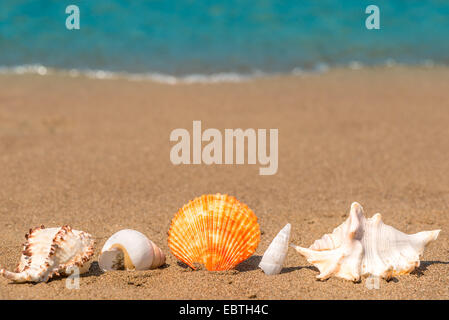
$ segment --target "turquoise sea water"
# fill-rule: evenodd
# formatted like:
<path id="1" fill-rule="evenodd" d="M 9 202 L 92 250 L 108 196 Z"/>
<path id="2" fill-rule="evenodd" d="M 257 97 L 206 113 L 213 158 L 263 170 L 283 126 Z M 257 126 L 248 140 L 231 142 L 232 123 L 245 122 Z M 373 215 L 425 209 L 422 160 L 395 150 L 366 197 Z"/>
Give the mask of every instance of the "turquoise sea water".
<path id="1" fill-rule="evenodd" d="M 156 73 L 178 76 L 193 74 L 209 75 L 219 73 L 251 74 L 256 72 L 279 73 L 344 65 L 356 62 L 366 65 L 382 64 L 388 61 L 409 64 L 433 63 L 440 64 L 449 64 L 449 0 L 442 1 L 384 0 L 373 1 L 355 0 L 228 0 L 212 1 L 200 0 L 154 1 L 106 0 L 0 0 L 0 66 L 5 70 L 24 65 L 40 65 L 57 69 L 98 70 L 135 73 Z M 81 30 L 70 31 L 65 28 L 65 7 L 71 4 L 78 5 L 81 13 Z M 365 28 L 366 8 L 370 3 L 380 7 L 380 30 L 369 30 Z"/>

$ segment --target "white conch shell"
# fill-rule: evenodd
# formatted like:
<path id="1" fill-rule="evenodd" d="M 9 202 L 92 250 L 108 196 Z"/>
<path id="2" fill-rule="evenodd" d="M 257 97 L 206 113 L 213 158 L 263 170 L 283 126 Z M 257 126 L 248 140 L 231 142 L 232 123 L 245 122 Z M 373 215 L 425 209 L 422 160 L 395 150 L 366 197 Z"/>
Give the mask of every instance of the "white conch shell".
<path id="1" fill-rule="evenodd" d="M 291 229 L 291 225 L 288 223 L 277 235 L 273 240 L 264 254 L 258 266 L 268 275 L 273 275 L 281 273 L 282 266 L 287 254 L 290 235 Z"/>
<path id="2" fill-rule="evenodd" d="M 60 228 L 46 228 L 42 226 L 30 230 L 26 237 L 27 241 L 24 245 L 22 255 L 19 264 L 14 273 L 1 269 L 0 274 L 9 279 L 19 283 L 28 282 L 45 282 L 56 275 L 68 275 L 75 266 L 79 269 L 79 274 L 85 273 L 89 270 L 91 262 L 89 261 L 93 255 L 93 251 L 94 241 L 91 235 L 82 231 L 73 230 L 70 226 L 64 226 Z"/>
<path id="3" fill-rule="evenodd" d="M 369 219 L 365 219 L 362 206 L 355 202 L 351 205 L 350 215 L 345 222 L 333 230 L 333 234 L 325 234 L 321 239 L 317 240 L 308 249 L 292 245 L 298 252 L 319 269 L 320 273 L 317 278 L 321 280 L 334 276 L 353 281 L 359 281 L 362 276 L 382 277 L 387 280 L 394 276 L 410 273 L 420 264 L 419 259 L 423 252 L 426 245 L 437 238 L 440 230 L 425 231 L 409 235 L 383 223 L 379 212 Z"/>
<path id="4" fill-rule="evenodd" d="M 129 270 L 145 270 L 157 268 L 165 263 L 165 254 L 151 241 L 143 234 L 137 231 L 129 229 L 124 229 L 113 234 L 106 242 L 102 249 L 99 259 L 99 266 L 103 271 L 124 269 Z"/>

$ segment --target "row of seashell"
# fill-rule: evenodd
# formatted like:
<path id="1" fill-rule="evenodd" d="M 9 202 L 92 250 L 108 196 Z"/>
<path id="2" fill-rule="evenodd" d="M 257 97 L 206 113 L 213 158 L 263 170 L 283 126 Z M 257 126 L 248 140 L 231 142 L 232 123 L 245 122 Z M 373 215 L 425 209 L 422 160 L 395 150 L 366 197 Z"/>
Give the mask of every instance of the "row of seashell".
<path id="1" fill-rule="evenodd" d="M 0 274 L 16 283 L 33 282 L 46 282 L 54 276 L 66 276 L 72 274 L 74 266 L 78 268 L 79 274 L 88 273 L 94 252 L 94 238 L 86 232 L 75 230 L 66 225 L 60 228 L 46 228 L 42 226 L 32 229 L 27 234 L 20 261 L 14 273 L 1 268 Z M 165 256 L 159 248 L 143 234 L 135 230 L 125 229 L 114 234 L 106 241 L 99 258 L 99 266 L 104 271 L 125 269 L 130 270 L 144 270 L 156 268 L 165 263 Z"/>
<path id="2" fill-rule="evenodd" d="M 393 276 L 409 273 L 419 266 L 419 260 L 426 245 L 437 238 L 440 230 L 426 231 L 409 235 L 383 223 L 379 213 L 368 219 L 364 218 L 362 206 L 355 202 L 351 205 L 350 216 L 330 234 L 326 234 L 308 248 L 292 245 L 298 252 L 319 269 L 320 273 L 317 278 L 321 280 L 334 276 L 358 282 L 364 276 L 372 275 L 388 279 Z M 202 264 L 209 271 L 229 270 L 248 258 L 256 251 L 260 240 L 260 231 L 256 216 L 252 210 L 232 196 L 217 194 L 198 197 L 183 206 L 173 218 L 168 234 L 168 245 L 173 255 L 195 270 Z M 70 274 L 70 269 L 76 266 L 80 269 L 80 273 L 88 272 L 94 252 L 94 240 L 90 234 L 64 226 L 60 228 L 46 228 L 42 226 L 30 230 L 26 238 L 19 264 L 14 273 L 1 269 L 0 274 L 15 282 L 45 282 L 54 276 Z M 165 264 L 165 253 L 143 234 L 135 230 L 125 229 L 114 234 L 107 240 L 102 249 L 98 260 L 100 268 L 104 271 L 113 270 L 144 270 L 157 268 Z M 287 224 L 277 235 L 266 250 L 258 266 L 268 275 L 280 274 L 289 246 L 291 225 Z"/>
<path id="3" fill-rule="evenodd" d="M 317 240 L 308 248 L 291 245 L 299 253 L 303 256 L 321 272 L 316 279 L 325 280 L 333 276 L 356 282 L 360 281 L 362 277 L 372 276 L 388 280 L 397 275 L 408 274 L 420 265 L 420 257 L 429 243 L 436 240 L 441 230 L 424 231 L 409 235 L 383 223 L 379 213 L 368 219 L 364 217 L 362 205 L 354 201 L 351 206 L 349 217 L 330 234 L 326 234 L 321 238 Z M 279 274 L 288 249 L 290 233 L 290 224 L 287 224 L 274 239 L 265 253 L 259 265 L 266 274 Z"/>

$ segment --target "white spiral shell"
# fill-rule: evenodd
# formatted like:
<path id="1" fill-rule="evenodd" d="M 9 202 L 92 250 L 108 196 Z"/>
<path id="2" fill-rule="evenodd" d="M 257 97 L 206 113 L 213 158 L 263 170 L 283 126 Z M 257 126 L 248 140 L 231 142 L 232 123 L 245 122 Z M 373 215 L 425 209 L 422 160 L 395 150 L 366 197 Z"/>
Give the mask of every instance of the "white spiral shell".
<path id="1" fill-rule="evenodd" d="M 139 231 L 129 229 L 125 229 L 117 232 L 110 237 L 103 246 L 99 259 L 99 266 L 104 271 L 124 269 L 127 270 L 145 270 L 157 268 L 165 263 L 165 254 L 155 244 Z"/>

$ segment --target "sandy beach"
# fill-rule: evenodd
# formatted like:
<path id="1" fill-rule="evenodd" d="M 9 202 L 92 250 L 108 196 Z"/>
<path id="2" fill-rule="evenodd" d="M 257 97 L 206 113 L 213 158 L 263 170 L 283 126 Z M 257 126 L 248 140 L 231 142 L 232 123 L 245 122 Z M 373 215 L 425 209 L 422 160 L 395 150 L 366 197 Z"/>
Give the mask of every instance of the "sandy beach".
<path id="1" fill-rule="evenodd" d="M 54 75 L 0 75 L 0 266 L 12 271 L 18 263 L 25 234 L 29 228 L 43 224 L 47 227 L 68 225 L 93 234 L 96 240 L 96 253 L 91 271 L 80 279 L 80 290 L 68 290 L 64 277 L 38 284 L 12 284 L 4 278 L 0 278 L 0 299 L 449 299 L 449 67 L 396 67 L 392 68 L 336 69 L 324 74 L 264 78 L 240 83 L 164 85 L 148 81 L 102 80 Z M 399 276 L 388 282 L 382 281 L 378 290 L 369 290 L 363 281 L 355 284 L 335 277 L 323 282 L 315 280 L 319 271 L 291 248 L 288 253 L 282 274 L 267 277 L 257 266 L 265 250 L 278 231 L 289 221 L 292 225 L 291 243 L 307 246 L 346 220 L 352 201 L 362 203 L 367 218 L 380 211 L 384 222 L 406 233 L 442 229 L 438 239 L 426 248 L 419 269 L 409 275 Z M 229 272 L 192 271 L 179 264 L 168 248 L 167 235 L 171 220 L 179 208 L 198 195 L 218 192 L 230 194 L 248 205 L 257 215 L 262 233 L 260 244 L 254 255 Z M 173 165 L 170 160 L 170 132 L 178 127 L 192 131 L 192 120 L 202 120 L 203 129 L 248 128 L 279 129 L 279 166 L 276 175 L 259 176 L 259 165 Z M 96 260 L 106 238 L 124 227 L 139 230 L 160 246 L 167 256 L 166 266 L 156 270 L 133 272 L 118 271 L 102 273 Z"/>

